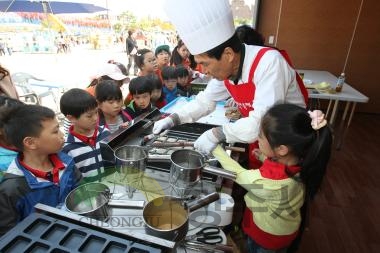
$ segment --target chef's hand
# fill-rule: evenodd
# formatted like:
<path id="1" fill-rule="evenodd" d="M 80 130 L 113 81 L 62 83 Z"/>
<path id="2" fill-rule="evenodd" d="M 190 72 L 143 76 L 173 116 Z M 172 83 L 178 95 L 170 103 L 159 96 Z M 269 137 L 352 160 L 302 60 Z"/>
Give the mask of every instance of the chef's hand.
<path id="1" fill-rule="evenodd" d="M 171 117 L 169 116 L 156 122 L 155 123 L 152 130 L 153 134 L 159 134 L 164 130 L 165 130 L 174 126 L 174 123 Z"/>
<path id="2" fill-rule="evenodd" d="M 237 105 L 234 99 L 232 97 L 230 98 L 226 101 L 224 108 L 225 107 L 237 107 Z"/>
<path id="3" fill-rule="evenodd" d="M 195 149 L 202 153 L 206 155 L 210 154 L 216 147 L 219 143 L 225 139 L 225 135 L 224 134 L 221 127 L 217 127 L 206 131 L 194 142 L 194 145 Z"/>

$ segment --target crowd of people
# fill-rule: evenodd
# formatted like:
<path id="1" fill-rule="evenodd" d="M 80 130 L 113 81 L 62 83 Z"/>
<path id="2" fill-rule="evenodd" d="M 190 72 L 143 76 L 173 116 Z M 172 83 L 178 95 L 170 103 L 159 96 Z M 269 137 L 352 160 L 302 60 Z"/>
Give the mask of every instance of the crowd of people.
<path id="1" fill-rule="evenodd" d="M 235 182 L 247 190 L 246 194 L 234 196 L 245 202 L 245 210 L 236 210 L 242 217 L 241 228 L 247 236 L 247 252 L 291 252 L 296 249 L 304 228 L 305 211 L 308 204 L 314 197 L 321 185 L 331 153 L 332 134 L 322 111 L 307 111 L 307 91 L 285 52 L 277 49 L 263 46 L 263 37 L 248 26 L 235 28 L 228 0 L 200 1 L 199 5 L 188 1 L 167 0 L 165 9 L 180 38 L 172 51 L 168 45 L 160 45 L 154 49 L 139 48 L 135 40 L 135 31 L 130 30 L 125 46 L 129 64 L 125 65 L 112 61 L 102 64 L 98 72 L 86 89 L 73 88 L 64 93 L 60 100 L 60 109 L 66 120 L 63 134 L 53 111 L 43 106 L 22 104 L 18 99 L 17 93 L 8 90 L 11 85 L 1 86 L 0 105 L 0 169 L 2 176 L 0 186 L 0 216 L 4 217 L 0 222 L 0 235 L 5 233 L 32 212 L 34 204 L 41 203 L 55 207 L 62 203 L 69 192 L 83 182 L 94 182 L 114 172 L 114 165 L 102 160 L 99 142 L 120 128 L 127 128 L 135 117 L 155 108 L 161 108 L 180 96 L 192 96 L 191 82 L 194 78 L 206 76 L 212 77 L 205 90 L 200 93 L 180 111 L 158 121 L 154 124 L 153 133 L 157 134 L 176 125 L 193 122 L 213 111 L 217 102 L 229 99 L 242 116 L 235 121 L 208 130 L 197 139 L 194 146 L 201 153 L 214 155 L 225 169 L 238 173 Z M 222 142 L 233 143 L 245 143 L 249 145 L 248 162 L 243 166 L 230 158 L 218 144 Z M 9 72 L 1 67 L 1 81 L 9 79 Z M 123 95 L 122 86 L 128 86 L 129 94 Z M 188 26 L 188 22 L 199 22 L 202 26 Z M 214 13 L 209 19 L 202 19 L 210 11 Z M 181 10 L 189 15 L 176 15 Z"/>
<path id="2" fill-rule="evenodd" d="M 0 214 L 7 217 L 0 221 L 0 234 L 4 234 L 33 211 L 33 206 L 37 203 L 43 203 L 55 207 L 62 203 L 69 192 L 81 183 L 99 181 L 104 177 L 114 172 L 114 165 L 102 160 L 99 143 L 104 138 L 120 128 L 126 128 L 135 117 L 154 108 L 161 108 L 179 96 L 186 94 L 190 96 L 189 90 L 191 78 L 193 71 L 189 66 L 180 64 L 176 65 L 170 65 L 171 52 L 168 45 L 162 45 L 153 51 L 146 49 L 137 49 L 137 44 L 132 44 L 135 50 L 128 50 L 128 42 L 126 42 L 126 53 L 134 60 L 127 66 L 113 60 L 100 64 L 96 74 L 86 89 L 73 88 L 64 93 L 60 99 L 60 111 L 65 117 L 64 128 L 62 132 L 54 111 L 40 105 L 32 105 L 21 102 L 11 78 L 10 72 L 1 66 L 0 125 L 0 169 L 1 173 L 0 194 Z M 128 85 L 129 96 L 124 96 L 121 89 L 123 85 Z M 136 70 L 129 74 L 132 65 L 136 66 Z M 188 62 L 184 57 L 183 62 Z"/>

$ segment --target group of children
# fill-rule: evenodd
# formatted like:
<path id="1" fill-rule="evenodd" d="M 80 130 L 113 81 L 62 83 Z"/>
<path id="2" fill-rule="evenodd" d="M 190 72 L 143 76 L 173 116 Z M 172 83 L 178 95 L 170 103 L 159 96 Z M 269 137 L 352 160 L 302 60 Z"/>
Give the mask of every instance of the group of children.
<path id="1" fill-rule="evenodd" d="M 121 80 L 100 77 L 90 90 L 75 88 L 69 90 L 63 94 L 60 100 L 60 110 L 70 124 L 65 138 L 62 133 L 54 112 L 49 108 L 37 105 L 28 105 L 4 95 L 0 95 L 0 163 L 1 167 L 0 200 L 0 216 L 5 217 L 0 220 L 0 235 L 5 233 L 32 212 L 35 204 L 40 203 L 55 207 L 63 203 L 67 194 L 81 183 L 99 181 L 104 177 L 114 172 L 114 165 L 102 159 L 100 149 L 100 141 L 120 128 L 128 127 L 131 121 L 136 117 L 155 108 L 155 104 L 164 106 L 166 97 L 162 94 L 163 86 L 161 79 L 155 74 L 144 76 L 139 76 L 131 80 L 128 88 L 133 99 L 125 106 L 121 88 Z M 167 68 L 174 71 L 171 66 Z"/>
<path id="2" fill-rule="evenodd" d="M 134 57 L 135 64 L 138 66 L 139 70 L 138 76 L 146 76 L 154 74 L 158 76 L 162 82 L 162 88 L 163 96 L 166 102 L 169 103 L 179 96 L 188 96 L 192 95 L 191 90 L 191 82 L 193 78 L 202 75 L 197 69 L 192 69 L 193 66 L 188 63 L 188 56 L 182 56 L 187 59 L 180 58 L 181 57 L 176 48 L 171 53 L 168 45 L 160 45 L 154 52 L 148 49 L 139 49 Z M 177 62 L 169 62 L 169 58 L 171 59 L 176 55 L 178 59 L 182 59 Z M 158 108 L 162 108 L 160 106 L 156 105 Z"/>

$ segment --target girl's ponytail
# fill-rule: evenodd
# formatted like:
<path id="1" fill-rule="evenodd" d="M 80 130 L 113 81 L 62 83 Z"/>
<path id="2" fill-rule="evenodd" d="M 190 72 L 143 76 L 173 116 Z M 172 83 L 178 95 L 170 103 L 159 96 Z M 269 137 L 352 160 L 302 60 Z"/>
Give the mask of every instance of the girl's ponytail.
<path id="1" fill-rule="evenodd" d="M 331 153 L 332 139 L 332 133 L 329 127 L 327 125 L 315 131 L 315 136 L 314 141 L 311 145 L 304 157 L 301 163 L 302 170 L 301 171 L 301 178 L 304 183 L 306 187 L 307 197 L 313 199 L 321 185 Z"/>

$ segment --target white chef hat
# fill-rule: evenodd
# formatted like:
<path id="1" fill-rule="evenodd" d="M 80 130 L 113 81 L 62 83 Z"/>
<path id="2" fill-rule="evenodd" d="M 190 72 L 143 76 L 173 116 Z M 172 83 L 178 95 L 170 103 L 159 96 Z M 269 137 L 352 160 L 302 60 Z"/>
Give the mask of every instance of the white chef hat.
<path id="1" fill-rule="evenodd" d="M 121 70 L 116 64 L 110 63 L 104 63 L 97 69 L 96 73 L 95 73 L 90 77 L 94 78 L 98 78 L 102 76 L 107 76 L 113 79 L 118 81 L 126 79 L 129 76 L 124 75 Z"/>
<path id="2" fill-rule="evenodd" d="M 169 19 L 178 31 L 180 37 L 189 50 L 191 54 L 195 55 L 203 53 L 218 46 L 232 37 L 235 31 L 232 12 L 229 2 L 229 0 L 166 0 L 164 4 L 164 9 Z"/>

